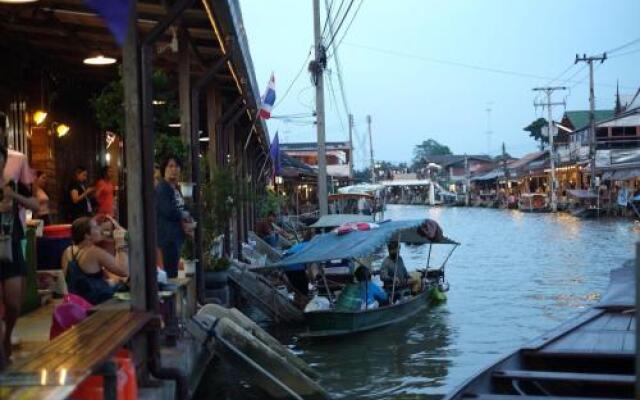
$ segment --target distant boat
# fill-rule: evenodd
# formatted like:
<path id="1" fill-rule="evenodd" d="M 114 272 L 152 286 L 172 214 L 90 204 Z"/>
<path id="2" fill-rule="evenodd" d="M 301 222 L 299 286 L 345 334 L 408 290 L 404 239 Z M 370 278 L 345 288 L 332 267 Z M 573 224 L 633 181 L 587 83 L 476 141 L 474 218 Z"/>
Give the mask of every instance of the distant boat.
<path id="1" fill-rule="evenodd" d="M 501 400 L 584 399 L 634 399 L 635 374 L 634 370 L 635 354 L 635 286 L 634 265 L 611 271 L 609 289 L 598 304 L 587 311 L 534 340 L 471 378 L 444 398 L 444 400 L 483 399 Z"/>
<path id="2" fill-rule="evenodd" d="M 542 193 L 521 193 L 518 203 L 518 209 L 523 212 L 550 212 L 547 195 Z"/>

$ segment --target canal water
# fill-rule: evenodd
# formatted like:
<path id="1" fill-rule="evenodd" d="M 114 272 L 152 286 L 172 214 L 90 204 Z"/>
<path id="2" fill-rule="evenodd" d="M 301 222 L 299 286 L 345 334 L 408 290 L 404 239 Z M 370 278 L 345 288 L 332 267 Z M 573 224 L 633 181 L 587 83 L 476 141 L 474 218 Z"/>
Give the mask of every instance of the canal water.
<path id="1" fill-rule="evenodd" d="M 315 368 L 321 377 L 320 382 L 335 398 L 352 399 L 437 399 L 454 388 L 480 369 L 595 303 L 607 286 L 609 271 L 633 257 L 634 245 L 640 235 L 632 230 L 631 221 L 610 219 L 582 220 L 563 214 L 528 214 L 517 211 L 476 208 L 431 208 L 420 206 L 399 206 L 389 205 L 384 218 L 401 219 L 432 218 L 440 223 L 446 235 L 462 243 L 447 263 L 446 277 L 450 284 L 448 299 L 444 304 L 427 309 L 409 321 L 365 334 L 318 343 L 301 341 L 295 335 L 278 333 L 278 337 L 296 353 Z M 426 266 L 427 247 L 413 248 L 403 245 L 401 252 L 408 269 Z M 261 398 L 250 390 L 233 390 L 218 398 Z M 445 249 L 434 246 L 433 256 L 437 262 L 445 257 Z"/>

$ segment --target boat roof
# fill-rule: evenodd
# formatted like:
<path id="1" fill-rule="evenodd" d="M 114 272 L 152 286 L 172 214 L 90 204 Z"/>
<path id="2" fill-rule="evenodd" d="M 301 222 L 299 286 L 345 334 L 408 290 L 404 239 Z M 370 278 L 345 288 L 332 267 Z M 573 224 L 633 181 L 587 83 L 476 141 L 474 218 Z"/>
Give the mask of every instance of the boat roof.
<path id="1" fill-rule="evenodd" d="M 595 199 L 599 196 L 587 190 L 567 190 L 567 193 L 572 196 L 577 198 L 584 199 Z"/>
<path id="2" fill-rule="evenodd" d="M 335 194 L 331 194 L 327 196 L 329 201 L 333 201 L 347 199 L 356 199 L 363 198 L 374 199 L 375 197 L 370 193 L 339 193 Z"/>
<path id="3" fill-rule="evenodd" d="M 282 267 L 297 264 L 304 264 L 341 259 L 363 258 L 370 255 L 390 241 L 395 239 L 405 243 L 416 244 L 432 243 L 458 245 L 460 243 L 445 237 L 435 243 L 419 233 L 419 228 L 429 220 L 402 220 L 400 221 L 386 221 L 381 223 L 374 229 L 363 231 L 353 231 L 342 235 L 332 232 L 315 236 L 304 248 L 294 254 L 268 266 L 269 267 Z"/>
<path id="4" fill-rule="evenodd" d="M 610 309 L 613 308 L 628 308 L 635 307 L 636 293 L 636 282 L 633 261 L 626 263 L 624 267 L 611 270 L 609 284 L 608 288 L 604 295 L 596 306 L 598 308 Z"/>
<path id="5" fill-rule="evenodd" d="M 364 194 L 371 195 L 377 191 L 384 189 L 385 186 L 377 184 L 373 184 L 365 183 L 367 184 L 362 184 L 346 186 L 338 188 L 338 193 L 343 194 Z"/>
<path id="6" fill-rule="evenodd" d="M 523 193 L 519 196 L 524 197 L 534 197 L 538 196 L 547 197 L 546 194 L 542 193 Z"/>
<path id="7" fill-rule="evenodd" d="M 329 228 L 336 227 L 342 225 L 346 223 L 365 222 L 374 222 L 373 216 L 368 215 L 354 214 L 330 214 L 322 216 L 314 223 L 308 226 L 311 228 Z"/>

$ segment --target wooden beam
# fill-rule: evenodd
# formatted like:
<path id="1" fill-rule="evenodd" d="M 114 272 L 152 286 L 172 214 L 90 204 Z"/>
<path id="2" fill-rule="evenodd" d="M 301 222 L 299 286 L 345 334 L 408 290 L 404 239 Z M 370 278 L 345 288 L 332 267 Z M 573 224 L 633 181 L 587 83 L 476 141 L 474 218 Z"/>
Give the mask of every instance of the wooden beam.
<path id="1" fill-rule="evenodd" d="M 127 216 L 130 247 L 129 256 L 131 295 L 132 308 L 137 311 L 147 311 L 146 286 L 145 261 L 144 212 L 142 198 L 143 197 L 142 188 L 146 186 L 143 174 L 143 167 L 141 154 L 143 146 L 142 137 L 142 124 L 140 94 L 140 64 L 138 54 L 138 39 L 134 11 L 130 19 L 128 32 L 123 49 L 123 73 L 125 124 L 125 141 L 126 181 L 128 198 L 127 207 Z"/>
<path id="2" fill-rule="evenodd" d="M 190 149 L 198 144 L 191 141 L 191 124 L 197 125 L 197 121 L 192 121 L 191 108 L 198 106 L 195 104 L 191 104 L 191 54 L 188 43 L 188 37 L 184 29 L 181 26 L 178 30 L 178 46 L 179 50 L 178 57 L 178 81 L 180 124 L 180 133 L 182 141 L 186 149 Z M 187 151 L 186 161 L 184 159 L 184 165 L 191 169 L 191 152 Z M 195 182 L 190 175 L 191 182 Z"/>

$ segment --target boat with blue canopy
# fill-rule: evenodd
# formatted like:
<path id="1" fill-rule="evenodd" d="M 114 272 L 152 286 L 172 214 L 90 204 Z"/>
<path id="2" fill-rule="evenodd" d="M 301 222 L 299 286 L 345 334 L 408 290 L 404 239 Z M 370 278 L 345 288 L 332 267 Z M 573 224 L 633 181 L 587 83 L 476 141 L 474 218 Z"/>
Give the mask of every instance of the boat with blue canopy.
<path id="1" fill-rule="evenodd" d="M 332 337 L 367 331 L 403 321 L 421 311 L 434 301 L 443 301 L 447 298 L 444 292 L 449 289 L 445 279 L 445 266 L 459 243 L 445 236 L 441 228 L 434 220 L 420 220 L 386 221 L 378 224 L 362 223 L 343 225 L 330 232 L 315 237 L 296 253 L 266 267 L 281 269 L 285 271 L 304 265 L 308 271 L 317 271 L 315 303 L 327 306 L 314 309 L 306 309 L 304 314 L 307 331 L 302 336 L 309 337 Z M 347 292 L 349 285 L 332 286 L 325 275 L 325 268 L 336 262 L 349 263 L 356 269 L 362 266 L 369 266 L 373 257 L 386 245 L 391 242 L 403 243 L 414 246 L 428 246 L 428 255 L 425 265 L 421 268 L 415 268 L 416 279 L 412 288 L 396 283 L 397 267 L 394 272 L 391 288 L 387 288 L 390 301 L 386 304 L 371 306 L 365 300 L 354 309 L 345 309 L 340 306 L 340 296 Z M 447 245 L 451 247 L 441 264 L 437 266 L 432 265 L 432 245 Z M 364 286 L 369 287 L 368 277 Z"/>

